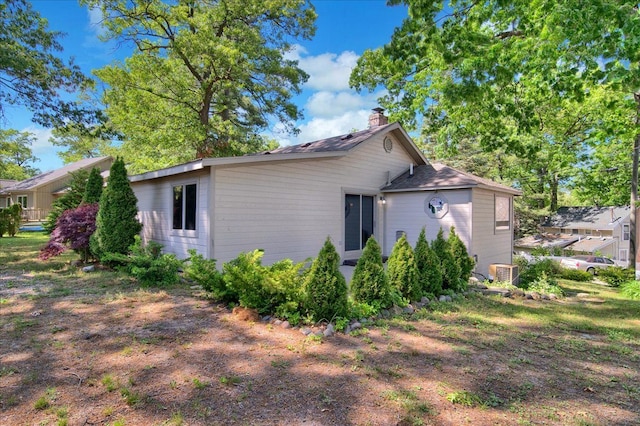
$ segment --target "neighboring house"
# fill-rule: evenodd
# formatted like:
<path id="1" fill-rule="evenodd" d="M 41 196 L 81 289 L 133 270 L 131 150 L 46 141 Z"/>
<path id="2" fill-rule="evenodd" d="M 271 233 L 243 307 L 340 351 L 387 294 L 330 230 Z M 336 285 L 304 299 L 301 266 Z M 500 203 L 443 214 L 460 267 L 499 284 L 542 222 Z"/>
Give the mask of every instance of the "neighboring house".
<path id="1" fill-rule="evenodd" d="M 522 238 L 515 242 L 516 249 L 527 252 L 540 247 L 551 249 L 557 248 L 577 254 L 598 254 L 622 262 L 628 262 L 630 242 L 630 230 L 629 226 L 630 206 L 621 207 L 562 207 L 541 225 L 541 231 L 539 235 Z"/>
<path id="2" fill-rule="evenodd" d="M 520 191 L 437 164 L 430 164 L 399 123 L 387 124 L 386 117 L 379 111 L 370 117 L 370 127 L 366 130 L 266 152 L 238 157 L 208 158 L 130 177 L 131 185 L 138 199 L 139 217 L 143 224 L 143 241 L 153 240 L 164 245 L 165 250 L 182 258 L 188 257 L 187 249 L 195 249 L 207 258 L 215 258 L 219 265 L 234 258 L 241 252 L 264 248 L 264 262 L 269 263 L 285 258 L 301 261 L 316 256 L 326 238 L 330 237 L 343 260 L 359 258 L 368 237 L 372 235 L 380 242 L 384 255 L 389 255 L 396 240 L 403 232 L 414 245 L 423 226 L 427 229 L 428 238 L 433 239 L 442 226 L 447 236 L 452 225 L 478 262 L 477 271 L 486 275 L 490 263 L 511 263 L 513 248 L 513 198 Z"/>
<path id="3" fill-rule="evenodd" d="M 83 169 L 90 170 L 95 167 L 99 168 L 101 172 L 108 171 L 113 161 L 111 156 L 94 158 L 87 158 L 52 171 L 46 172 L 22 181 L 17 182 L 10 186 L 0 189 L 0 206 L 4 207 L 16 203 L 21 204 L 23 208 L 23 218 L 27 221 L 41 221 L 45 220 L 50 210 L 52 202 L 66 190 L 71 179 L 70 173 Z"/>
<path id="4" fill-rule="evenodd" d="M 6 198 L 3 198 L 2 193 L 3 189 L 13 185 L 18 182 L 17 180 L 7 179 L 0 179 L 0 210 L 11 205 L 10 199 Z"/>

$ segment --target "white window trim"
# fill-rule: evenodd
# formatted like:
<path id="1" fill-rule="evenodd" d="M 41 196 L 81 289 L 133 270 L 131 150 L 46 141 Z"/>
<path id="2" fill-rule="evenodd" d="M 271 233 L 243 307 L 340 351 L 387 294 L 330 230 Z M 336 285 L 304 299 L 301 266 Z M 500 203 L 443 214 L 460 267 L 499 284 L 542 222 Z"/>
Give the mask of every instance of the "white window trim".
<path id="1" fill-rule="evenodd" d="M 20 204 L 24 210 L 25 209 L 28 208 L 28 196 L 26 195 L 18 195 L 16 199 L 17 200 L 17 204 Z M 24 202 L 21 201 L 24 200 Z"/>
<path id="2" fill-rule="evenodd" d="M 189 237 L 197 237 L 199 229 L 199 207 L 200 201 L 199 186 L 199 182 L 195 180 L 188 180 L 190 181 L 176 182 L 171 183 L 170 190 L 170 204 L 169 227 L 172 236 Z M 173 196 L 175 187 L 182 186 L 184 192 L 184 188 L 189 185 L 196 185 L 196 225 L 196 230 L 188 230 L 184 229 L 184 222 L 186 219 L 186 211 L 185 207 L 186 199 L 183 197 L 183 220 L 182 229 L 173 229 Z"/>

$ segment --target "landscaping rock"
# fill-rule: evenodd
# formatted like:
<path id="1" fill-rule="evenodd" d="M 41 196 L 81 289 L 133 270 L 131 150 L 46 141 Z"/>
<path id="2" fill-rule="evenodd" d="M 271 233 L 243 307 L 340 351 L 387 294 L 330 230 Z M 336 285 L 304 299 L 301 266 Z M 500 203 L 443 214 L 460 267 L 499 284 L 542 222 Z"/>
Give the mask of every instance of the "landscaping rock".
<path id="1" fill-rule="evenodd" d="M 558 296 L 557 295 L 552 293 L 553 294 L 549 294 L 548 296 L 550 300 L 557 300 Z"/>
<path id="2" fill-rule="evenodd" d="M 415 311 L 414 307 L 410 304 L 403 308 L 403 314 L 413 314 Z"/>
<path id="3" fill-rule="evenodd" d="M 352 323 L 351 322 L 350 327 L 351 331 L 362 328 L 362 324 L 360 322 L 356 321 Z"/>
<path id="4" fill-rule="evenodd" d="M 287 329 L 291 328 L 291 326 L 289 322 L 287 321 L 283 321 L 280 325 L 282 329 Z"/>
<path id="5" fill-rule="evenodd" d="M 86 272 L 86 273 L 95 271 L 95 265 L 89 265 L 82 268 L 83 273 L 84 272 Z"/>
<path id="6" fill-rule="evenodd" d="M 329 323 L 323 333 L 324 337 L 331 337 L 335 333 L 335 329 L 332 323 Z"/>
<path id="7" fill-rule="evenodd" d="M 308 328 L 305 327 L 300 329 L 301 333 L 305 335 L 306 336 L 307 336 L 312 333 L 312 330 Z"/>
<path id="8" fill-rule="evenodd" d="M 422 297 L 422 299 L 420 301 L 422 304 L 426 306 L 427 305 L 430 303 L 430 299 L 427 297 Z"/>
<path id="9" fill-rule="evenodd" d="M 511 291 L 511 296 L 514 297 L 525 297 L 525 292 L 521 289 L 514 289 L 512 290 Z"/>

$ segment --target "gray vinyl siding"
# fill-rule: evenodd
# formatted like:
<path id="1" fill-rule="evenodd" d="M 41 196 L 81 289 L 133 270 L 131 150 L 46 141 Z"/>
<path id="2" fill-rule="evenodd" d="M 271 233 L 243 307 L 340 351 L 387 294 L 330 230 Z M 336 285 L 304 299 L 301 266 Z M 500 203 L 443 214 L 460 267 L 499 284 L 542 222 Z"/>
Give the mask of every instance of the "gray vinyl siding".
<path id="1" fill-rule="evenodd" d="M 145 243 L 152 240 L 163 245 L 163 252 L 175 254 L 180 260 L 189 257 L 188 249 L 193 248 L 204 255 L 208 255 L 209 209 L 209 178 L 208 171 L 197 171 L 167 178 L 132 183 L 132 187 L 138 200 L 138 216 L 143 225 L 141 236 Z M 173 203 L 172 196 L 173 186 L 190 184 L 194 182 L 197 186 L 196 223 L 196 231 L 172 230 L 172 209 Z"/>
<path id="2" fill-rule="evenodd" d="M 344 257 L 344 193 L 355 193 L 378 194 L 381 187 L 386 184 L 389 171 L 392 178 L 407 170 L 411 161 L 407 153 L 397 143 L 391 153 L 386 153 L 382 145 L 383 135 L 366 142 L 344 157 L 336 159 L 320 159 L 292 162 L 247 164 L 242 166 L 216 167 L 213 172 L 215 180 L 212 255 L 220 262 L 225 262 L 234 258 L 241 252 L 264 249 L 264 263 L 271 263 L 285 257 L 300 261 L 316 256 L 326 238 L 330 237 L 340 255 Z M 375 234 L 378 239 L 382 231 L 379 212 L 380 206 L 376 200 Z"/>
<path id="3" fill-rule="evenodd" d="M 449 229 L 455 225 L 455 231 L 468 248 L 471 246 L 471 215 L 472 211 L 471 198 L 471 191 L 466 189 L 461 190 L 427 191 L 387 194 L 385 208 L 386 223 L 385 228 L 385 242 L 383 248 L 384 254 L 390 254 L 398 231 L 404 231 L 410 244 L 414 247 L 421 230 L 425 227 L 427 241 L 433 241 L 442 227 L 446 239 L 449 234 Z M 425 204 L 436 194 L 441 197 L 445 197 L 449 205 L 449 212 L 439 219 L 429 216 L 425 210 Z"/>
<path id="4" fill-rule="evenodd" d="M 495 192 L 481 189 L 474 189 L 472 193 L 473 213 L 472 218 L 473 226 L 471 255 L 477 255 L 477 262 L 476 271 L 488 277 L 488 269 L 490 264 L 497 263 L 509 264 L 512 262 L 513 244 L 513 196 L 506 194 L 499 194 L 510 198 L 511 208 L 511 225 L 509 230 L 495 230 L 495 207 L 494 202 Z"/>

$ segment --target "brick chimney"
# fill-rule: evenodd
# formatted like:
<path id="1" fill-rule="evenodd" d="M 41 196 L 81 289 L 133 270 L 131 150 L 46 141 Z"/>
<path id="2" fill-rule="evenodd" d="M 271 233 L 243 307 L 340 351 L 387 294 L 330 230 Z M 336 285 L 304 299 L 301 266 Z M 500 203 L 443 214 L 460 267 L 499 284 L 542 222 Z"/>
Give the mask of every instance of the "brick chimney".
<path id="1" fill-rule="evenodd" d="M 389 118 L 384 115 L 384 109 L 379 107 L 373 109 L 373 113 L 369 116 L 369 128 L 376 127 L 388 124 L 388 119 Z"/>

